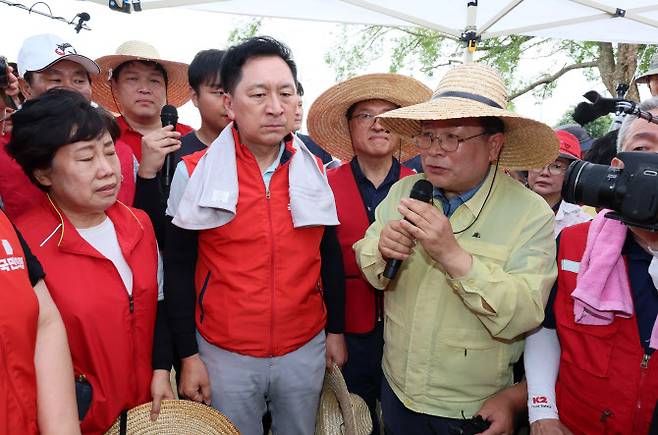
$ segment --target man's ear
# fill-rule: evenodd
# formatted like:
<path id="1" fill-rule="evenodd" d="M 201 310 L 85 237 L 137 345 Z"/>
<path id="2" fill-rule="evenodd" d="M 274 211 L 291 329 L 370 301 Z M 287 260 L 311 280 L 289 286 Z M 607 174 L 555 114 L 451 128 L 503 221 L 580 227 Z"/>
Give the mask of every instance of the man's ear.
<path id="1" fill-rule="evenodd" d="M 228 116 L 231 120 L 235 121 L 235 112 L 233 111 L 231 95 L 225 91 L 224 96 L 224 105 Z"/>
<path id="2" fill-rule="evenodd" d="M 193 104 L 197 109 L 198 107 L 198 95 L 196 91 L 190 85 L 189 90 L 190 98 Z"/>
<path id="3" fill-rule="evenodd" d="M 51 168 L 47 168 L 49 169 L 36 169 L 33 171 L 33 175 L 37 182 L 42 185 L 48 187 L 52 186 L 51 175 L 50 177 L 51 172 Z"/>
<path id="4" fill-rule="evenodd" d="M 489 148 L 489 161 L 491 162 L 498 161 L 500 153 L 505 141 L 505 137 L 503 133 L 496 133 L 489 136 L 489 139 L 487 143 Z"/>
<path id="5" fill-rule="evenodd" d="M 27 99 L 31 99 L 32 97 L 32 89 L 29 83 L 23 78 L 19 78 L 18 80 L 19 88 L 21 92 L 25 97 Z"/>

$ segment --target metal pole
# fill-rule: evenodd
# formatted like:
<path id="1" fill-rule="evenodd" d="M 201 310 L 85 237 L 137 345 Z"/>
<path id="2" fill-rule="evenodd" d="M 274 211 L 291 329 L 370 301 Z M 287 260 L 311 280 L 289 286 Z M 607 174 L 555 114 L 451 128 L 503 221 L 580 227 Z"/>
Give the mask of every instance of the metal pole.
<path id="1" fill-rule="evenodd" d="M 471 44 L 476 44 L 477 42 L 474 38 L 477 36 L 476 31 L 476 20 L 478 0 L 471 0 L 467 2 L 467 20 L 465 30 L 463 35 L 465 39 L 466 45 L 464 56 L 464 64 L 473 62 L 473 55 L 475 46 Z"/>

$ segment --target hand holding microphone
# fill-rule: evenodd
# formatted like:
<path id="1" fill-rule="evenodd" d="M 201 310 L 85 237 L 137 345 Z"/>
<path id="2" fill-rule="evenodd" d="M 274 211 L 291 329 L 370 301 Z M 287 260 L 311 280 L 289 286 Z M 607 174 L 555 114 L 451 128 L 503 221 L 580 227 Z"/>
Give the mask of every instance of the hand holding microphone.
<path id="1" fill-rule="evenodd" d="M 433 186 L 428 180 L 418 180 L 413 186 L 409 197 L 426 203 L 430 203 L 433 195 Z M 393 279 L 396 275 L 400 267 L 402 262 L 401 258 L 390 257 L 387 261 L 383 276 L 389 279 Z M 397 241 L 393 241 L 401 245 L 398 249 L 408 248 L 406 250 L 410 251 L 413 246 L 413 240 L 406 236 L 401 230 L 401 228 L 395 228 L 396 224 L 393 224 L 393 230 L 397 232 Z M 404 255 L 404 252 L 398 251 L 399 252 Z M 381 237 L 380 239 L 380 248 L 381 246 Z"/>
<path id="2" fill-rule="evenodd" d="M 171 154 L 180 148 L 181 144 L 180 140 L 181 134 L 175 130 L 177 122 L 177 115 L 175 107 L 167 105 L 163 107 L 161 114 L 161 119 L 163 127 L 143 136 L 142 141 L 142 154 L 138 174 L 142 178 L 151 179 L 156 177 L 157 173 L 162 170 L 162 176 L 164 185 L 168 187 L 172 177 L 171 158 Z"/>
<path id="3" fill-rule="evenodd" d="M 471 255 L 460 246 L 456 239 L 450 222 L 443 212 L 436 207 L 428 203 L 432 196 L 433 190 L 432 186 L 427 180 L 419 180 L 414 186 L 411 197 L 402 199 L 398 208 L 404 219 L 389 221 L 382 230 L 379 241 L 379 250 L 383 257 L 387 259 L 387 266 L 384 272 L 384 277 L 391 279 L 396 275 L 402 261 L 410 256 L 416 241 L 420 243 L 427 254 L 450 276 L 454 278 L 466 275 L 470 269 L 473 261 Z M 418 186 L 418 192 L 425 192 L 414 198 L 413 190 L 422 181 L 425 187 Z"/>

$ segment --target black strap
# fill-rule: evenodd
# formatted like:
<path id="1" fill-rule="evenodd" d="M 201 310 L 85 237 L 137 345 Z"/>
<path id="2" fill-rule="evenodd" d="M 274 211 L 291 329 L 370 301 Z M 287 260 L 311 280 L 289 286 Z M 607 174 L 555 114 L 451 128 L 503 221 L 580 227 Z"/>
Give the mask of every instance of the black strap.
<path id="1" fill-rule="evenodd" d="M 126 435 L 127 433 L 127 411 L 123 410 L 120 416 L 120 420 L 119 433 L 121 435 Z"/>
<path id="2" fill-rule="evenodd" d="M 455 97 L 473 100 L 487 105 L 496 108 L 503 109 L 499 104 L 492 100 L 484 96 L 467 92 L 457 91 L 446 91 L 436 95 L 432 97 L 432 100 L 445 97 Z"/>

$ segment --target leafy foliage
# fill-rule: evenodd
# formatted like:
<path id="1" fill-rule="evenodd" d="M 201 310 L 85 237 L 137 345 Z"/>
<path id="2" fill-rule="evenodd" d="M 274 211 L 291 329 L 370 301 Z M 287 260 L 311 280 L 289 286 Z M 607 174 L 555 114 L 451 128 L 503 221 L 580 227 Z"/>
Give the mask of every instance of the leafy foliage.
<path id="1" fill-rule="evenodd" d="M 232 29 L 229 34 L 227 41 L 227 45 L 232 45 L 240 42 L 247 39 L 255 36 L 259 34 L 262 25 L 263 19 L 261 18 L 252 18 L 243 25 L 237 27 Z"/>

